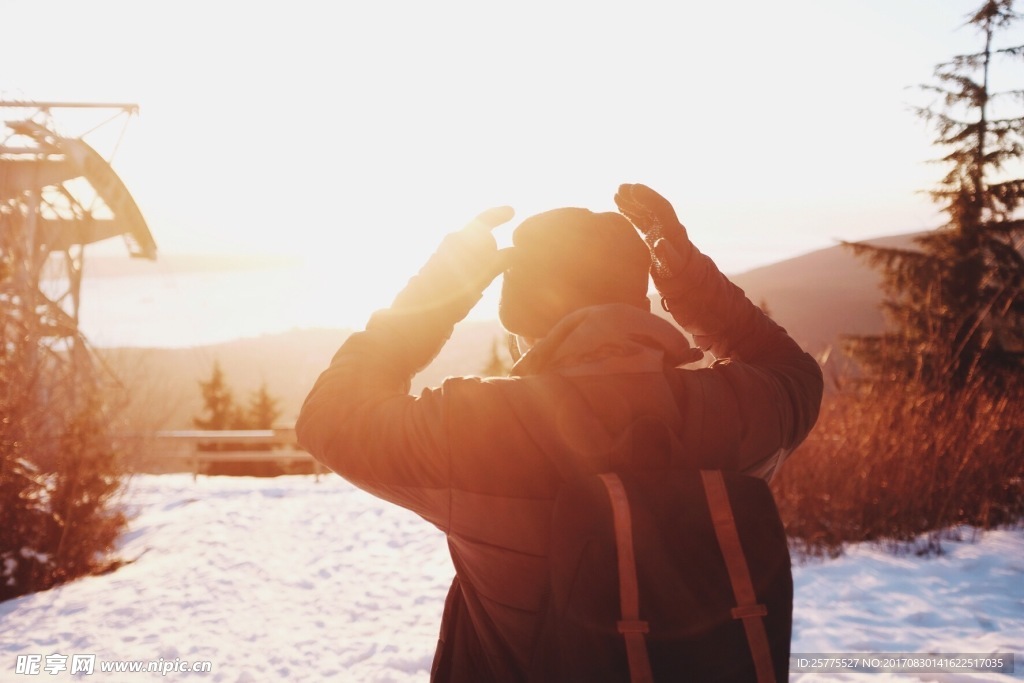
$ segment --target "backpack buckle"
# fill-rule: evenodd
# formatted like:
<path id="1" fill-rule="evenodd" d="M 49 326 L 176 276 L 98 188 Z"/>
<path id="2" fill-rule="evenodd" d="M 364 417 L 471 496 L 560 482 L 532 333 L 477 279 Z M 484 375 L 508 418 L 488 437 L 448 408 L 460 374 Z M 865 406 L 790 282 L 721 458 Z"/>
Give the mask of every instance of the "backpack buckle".
<path id="1" fill-rule="evenodd" d="M 767 609 L 765 605 L 761 604 L 749 604 L 732 608 L 731 614 L 734 619 L 745 619 L 755 617 L 763 617 L 767 615 Z"/>

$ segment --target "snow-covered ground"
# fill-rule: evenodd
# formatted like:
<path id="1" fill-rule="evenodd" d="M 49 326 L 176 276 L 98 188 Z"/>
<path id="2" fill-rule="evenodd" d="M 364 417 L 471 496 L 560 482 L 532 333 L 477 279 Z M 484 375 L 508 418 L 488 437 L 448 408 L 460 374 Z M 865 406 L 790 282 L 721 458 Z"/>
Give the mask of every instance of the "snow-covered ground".
<path id="1" fill-rule="evenodd" d="M 452 571 L 442 534 L 413 515 L 380 502 L 334 476 L 268 479 L 150 475 L 134 477 L 125 501 L 136 513 L 120 555 L 134 561 L 111 574 L 83 579 L 50 591 L 0 603 L 0 681 L 142 681 L 155 679 L 222 682 L 307 681 L 405 682 L 427 680 L 443 602 Z M 973 542 L 945 542 L 945 555 L 926 559 L 865 546 L 851 548 L 842 558 L 796 565 L 793 653 L 1017 653 L 1016 673 L 876 674 L 795 673 L 790 680 L 911 681 L 1002 681 L 1024 679 L 1024 531 L 998 531 L 984 534 Z M 103 673 L 101 667 L 129 661 L 156 662 L 169 673 Z M 210 662 L 208 673 L 184 673 L 182 667 L 198 662 Z M 94 670 L 92 675 L 70 673 L 72 666 Z"/>

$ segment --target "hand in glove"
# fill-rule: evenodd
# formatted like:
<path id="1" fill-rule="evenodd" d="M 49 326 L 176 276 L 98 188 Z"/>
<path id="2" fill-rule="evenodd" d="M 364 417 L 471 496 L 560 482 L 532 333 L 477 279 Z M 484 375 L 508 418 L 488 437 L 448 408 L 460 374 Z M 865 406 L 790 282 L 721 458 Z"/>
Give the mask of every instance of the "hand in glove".
<path id="1" fill-rule="evenodd" d="M 669 201 L 647 186 L 640 184 L 622 184 L 614 198 L 620 211 L 640 231 L 652 252 L 651 276 L 662 298 L 662 305 L 682 327 L 694 334 L 694 341 L 703 349 L 711 348 L 715 338 L 724 331 L 728 319 L 722 316 L 727 301 L 733 301 L 736 297 L 725 293 L 739 290 L 720 274 L 714 264 L 693 245 Z M 714 310 L 717 304 L 723 310 Z M 738 299 L 743 299 L 741 291 Z"/>
<path id="2" fill-rule="evenodd" d="M 420 271 L 397 296 L 389 309 L 375 313 L 367 326 L 367 330 L 383 328 L 394 332 L 401 339 L 405 358 L 414 372 L 423 368 L 434 358 L 450 335 L 455 324 L 464 318 L 481 297 L 484 290 L 495 277 L 508 268 L 511 249 L 499 250 L 491 230 L 511 219 L 515 213 L 511 207 L 496 207 L 479 214 L 463 229 L 448 235 Z"/>
<path id="3" fill-rule="evenodd" d="M 651 276 L 663 300 L 670 300 L 686 293 L 688 286 L 682 277 L 696 249 L 690 241 L 686 230 L 679 220 L 670 202 L 652 189 L 642 184 L 622 184 L 614 198 L 619 211 L 640 231 L 652 252 Z"/>

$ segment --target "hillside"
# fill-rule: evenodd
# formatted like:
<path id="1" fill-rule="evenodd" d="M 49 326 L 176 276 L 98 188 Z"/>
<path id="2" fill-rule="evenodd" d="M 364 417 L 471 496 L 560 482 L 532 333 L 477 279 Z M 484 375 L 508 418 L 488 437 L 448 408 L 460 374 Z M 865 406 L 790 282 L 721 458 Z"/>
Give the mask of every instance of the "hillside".
<path id="1" fill-rule="evenodd" d="M 215 361 L 219 362 L 238 400 L 244 402 L 264 381 L 272 395 L 281 399 L 282 425 L 292 424 L 307 392 L 350 331 L 334 329 L 306 329 L 186 349 L 105 349 L 100 353 L 131 393 L 126 418 L 130 430 L 191 429 L 192 419 L 202 408 L 198 382 L 209 377 Z M 841 335 L 879 332 L 883 324 L 880 309 L 879 275 L 838 245 L 736 275 L 732 278 L 756 304 L 765 304 L 771 313 L 808 351 L 818 355 L 836 343 Z M 439 383 L 447 376 L 479 373 L 486 364 L 496 341 L 504 357 L 503 334 L 497 322 L 468 321 L 460 324 L 439 357 L 414 380 L 413 391 Z M 911 242 L 910 234 L 876 240 L 880 245 L 905 246 Z M 653 309 L 661 312 L 656 302 Z"/>
<path id="2" fill-rule="evenodd" d="M 291 425 L 296 418 L 302 402 L 319 374 L 327 367 L 334 353 L 350 332 L 337 329 L 306 329 L 193 348 L 103 349 L 98 352 L 131 395 L 125 411 L 126 430 L 143 431 L 193 428 L 192 420 L 203 408 L 198 382 L 209 378 L 215 362 L 219 363 L 237 400 L 244 403 L 264 381 L 270 394 L 280 400 L 282 426 Z M 478 373 L 488 362 L 494 342 L 503 338 L 498 322 L 465 322 L 457 327 L 450 342 L 434 362 L 414 379 L 414 389 L 440 383 L 446 376 Z"/>
<path id="3" fill-rule="evenodd" d="M 835 345 L 841 336 L 878 333 L 885 327 L 881 309 L 881 275 L 852 254 L 850 250 L 837 245 L 736 275 L 731 278 L 755 304 L 766 306 L 772 316 L 806 349 L 816 355 Z M 919 233 L 884 237 L 868 241 L 879 246 L 909 248 Z"/>

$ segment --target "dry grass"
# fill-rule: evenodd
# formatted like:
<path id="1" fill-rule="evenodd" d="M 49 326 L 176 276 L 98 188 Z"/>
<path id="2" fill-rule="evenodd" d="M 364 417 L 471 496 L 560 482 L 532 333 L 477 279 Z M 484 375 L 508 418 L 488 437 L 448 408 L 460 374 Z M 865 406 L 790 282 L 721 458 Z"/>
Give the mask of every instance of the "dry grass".
<path id="1" fill-rule="evenodd" d="M 818 424 L 806 442 L 793 454 L 772 485 L 787 532 L 801 550 L 811 554 L 838 554 L 845 543 L 864 541 L 907 541 L 925 534 L 925 550 L 940 551 L 940 531 L 963 524 L 986 528 L 1013 524 L 1024 518 L 1024 383 L 996 390 L 978 381 L 957 395 L 926 391 L 911 385 L 894 384 L 842 389 L 826 397 Z"/>

